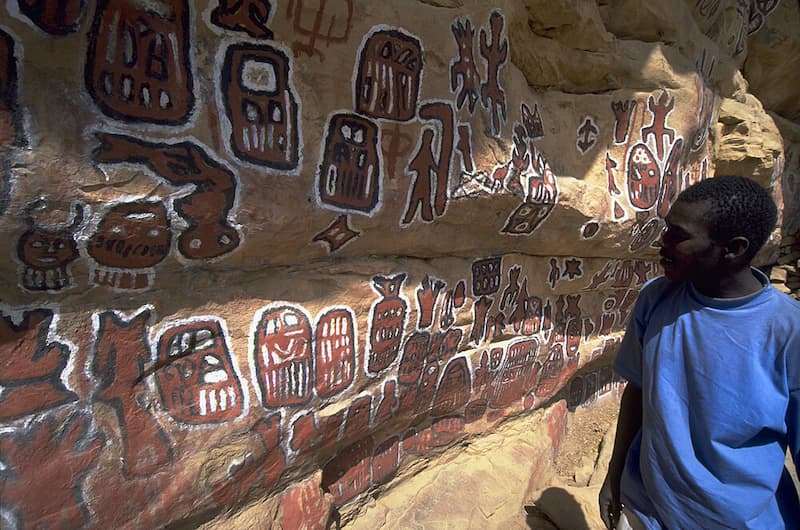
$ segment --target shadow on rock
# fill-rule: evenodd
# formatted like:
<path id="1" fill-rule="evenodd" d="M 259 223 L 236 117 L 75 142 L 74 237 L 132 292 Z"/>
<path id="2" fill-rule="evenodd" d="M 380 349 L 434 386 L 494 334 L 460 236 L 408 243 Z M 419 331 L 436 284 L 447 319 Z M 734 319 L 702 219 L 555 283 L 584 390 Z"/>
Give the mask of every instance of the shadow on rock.
<path id="1" fill-rule="evenodd" d="M 535 500 L 533 505 L 524 506 L 527 513 L 526 522 L 529 528 L 533 530 L 592 530 L 593 527 L 589 525 L 583 512 L 583 505 L 568 491 L 559 487 L 550 487 L 541 492 L 539 498 Z"/>

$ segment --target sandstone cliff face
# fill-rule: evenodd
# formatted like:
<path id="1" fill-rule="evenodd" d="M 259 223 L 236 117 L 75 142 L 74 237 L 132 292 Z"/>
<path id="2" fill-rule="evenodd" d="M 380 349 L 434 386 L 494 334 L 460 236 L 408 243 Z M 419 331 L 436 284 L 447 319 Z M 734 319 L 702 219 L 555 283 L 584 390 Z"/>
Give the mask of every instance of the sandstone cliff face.
<path id="1" fill-rule="evenodd" d="M 533 418 L 541 428 L 525 456 L 546 467 L 564 428 L 563 397 L 573 404 L 618 387 L 608 366 L 640 286 L 659 273 L 655 246 L 669 206 L 683 187 L 721 171 L 743 173 L 772 188 L 784 208 L 784 234 L 797 232 L 800 141 L 799 53 L 800 11 L 796 2 L 729 0 L 666 1 L 427 1 L 177 0 L 19 1 L 0 6 L 0 227 L 8 258 L 0 262 L 0 426 L 0 521 L 10 528 L 58 527 L 263 526 L 314 528 L 354 518 L 369 495 L 385 493 L 449 447 L 494 432 L 511 418 Z M 761 260 L 777 256 L 779 230 Z M 591 371 L 566 383 L 592 360 Z"/>

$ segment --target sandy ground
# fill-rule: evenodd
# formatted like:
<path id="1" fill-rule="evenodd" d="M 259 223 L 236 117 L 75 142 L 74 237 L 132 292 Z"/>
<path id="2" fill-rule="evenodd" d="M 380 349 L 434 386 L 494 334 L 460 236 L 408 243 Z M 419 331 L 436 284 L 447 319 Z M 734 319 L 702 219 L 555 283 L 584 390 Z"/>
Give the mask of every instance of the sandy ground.
<path id="1" fill-rule="evenodd" d="M 619 404 L 612 396 L 608 396 L 587 407 L 578 407 L 569 416 L 567 437 L 560 447 L 553 470 L 541 490 L 534 495 L 534 502 L 525 506 L 528 528 L 539 530 L 585 530 L 604 529 L 597 507 L 597 498 L 609 461 Z"/>

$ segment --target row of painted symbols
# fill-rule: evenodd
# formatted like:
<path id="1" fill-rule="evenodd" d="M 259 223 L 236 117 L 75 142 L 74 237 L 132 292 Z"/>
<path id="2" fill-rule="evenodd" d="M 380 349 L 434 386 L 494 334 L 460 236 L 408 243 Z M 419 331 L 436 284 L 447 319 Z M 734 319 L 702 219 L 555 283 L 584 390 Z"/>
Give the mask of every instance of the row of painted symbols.
<path id="1" fill-rule="evenodd" d="M 315 395 L 324 399 L 342 393 L 353 383 L 359 362 L 356 319 L 351 309 L 344 307 L 332 308 L 319 315 L 313 328 L 311 317 L 300 306 L 278 303 L 265 307 L 255 315 L 251 332 L 251 371 L 262 406 L 269 408 L 304 405 Z M 530 295 L 519 266 L 510 267 L 498 310 L 490 312 L 502 283 L 500 258 L 486 258 L 472 263 L 473 320 L 467 342 L 476 347 L 510 333 L 534 336 L 555 329 L 569 356 L 575 356 L 580 336 L 588 337 L 596 330 L 605 335 L 625 321 L 637 288 L 654 272 L 648 263 L 633 260 L 611 261 L 593 276 L 587 289 L 612 288 L 611 295 L 603 304 L 601 315 L 583 318 L 579 304 L 581 295 L 560 296 L 554 301 Z M 156 337 L 154 355 L 147 354 L 151 347 L 142 342 L 140 356 L 144 362 L 156 358 L 155 380 L 167 409 L 181 422 L 227 421 L 241 414 L 245 402 L 224 322 L 217 317 L 198 317 L 165 325 Z M 466 303 L 465 282 L 459 281 L 453 289 L 445 289 L 444 282 L 425 278 L 416 290 L 418 319 L 414 331 L 404 336 L 408 320 L 408 301 L 402 294 L 405 272 L 390 277 L 374 276 L 372 285 L 378 296 L 372 305 L 366 336 L 366 353 L 362 369 L 368 377 L 378 376 L 402 358 L 425 358 L 428 351 L 457 353 L 464 331 L 453 327 L 456 311 Z M 10 373 L 5 376 L 3 402 L 7 405 L 5 419 L 19 418 L 46 407 L 46 403 L 62 403 L 75 395 L 56 382 L 72 353 L 66 342 L 51 344 L 54 364 L 36 364 L 31 361 L 43 352 L 42 343 L 56 316 L 50 309 L 24 312 L 16 323 L 7 315 L 3 320 L 7 337 L 28 337 L 29 356 L 18 355 L 16 368 L 24 377 Z M 112 311 L 106 321 L 127 329 L 126 320 Z M 33 384 L 38 389 L 36 401 L 23 399 Z M 401 382 L 406 368 L 414 365 L 401 360 L 399 370 Z M 434 321 L 435 308 L 439 307 L 439 320 Z M 437 328 L 441 331 L 430 333 L 421 330 Z"/>

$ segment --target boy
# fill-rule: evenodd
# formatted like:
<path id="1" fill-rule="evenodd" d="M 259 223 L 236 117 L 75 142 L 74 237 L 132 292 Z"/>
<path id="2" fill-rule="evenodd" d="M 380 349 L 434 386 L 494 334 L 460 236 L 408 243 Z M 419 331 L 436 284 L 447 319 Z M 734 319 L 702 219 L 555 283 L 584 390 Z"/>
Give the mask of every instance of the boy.
<path id="1" fill-rule="evenodd" d="M 622 529 L 800 528 L 800 500 L 784 464 L 787 444 L 796 466 L 800 463 L 800 304 L 771 287 L 765 275 L 749 265 L 777 223 L 777 208 L 767 192 L 753 181 L 742 177 L 721 176 L 694 184 L 681 193 L 668 214 L 660 252 L 664 275 L 647 283 L 641 291 L 613 368 L 628 381 L 621 403 L 614 450 L 600 497 L 601 514 L 607 527 Z"/>

